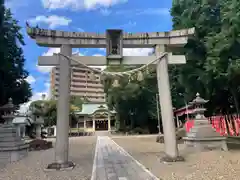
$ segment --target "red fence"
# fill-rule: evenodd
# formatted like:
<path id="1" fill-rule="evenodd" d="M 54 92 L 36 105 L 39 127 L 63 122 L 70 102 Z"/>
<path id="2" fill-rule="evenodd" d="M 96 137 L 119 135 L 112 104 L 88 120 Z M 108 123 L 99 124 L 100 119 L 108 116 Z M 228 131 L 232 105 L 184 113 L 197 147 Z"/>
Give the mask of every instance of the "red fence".
<path id="1" fill-rule="evenodd" d="M 240 132 L 240 117 L 238 116 L 213 116 L 209 118 L 208 117 L 209 122 L 215 130 L 223 136 L 228 136 L 226 135 L 234 136 L 238 136 Z M 187 122 L 185 124 L 186 131 L 189 132 L 190 130 L 194 125 L 194 121 L 192 120 L 187 120 Z"/>

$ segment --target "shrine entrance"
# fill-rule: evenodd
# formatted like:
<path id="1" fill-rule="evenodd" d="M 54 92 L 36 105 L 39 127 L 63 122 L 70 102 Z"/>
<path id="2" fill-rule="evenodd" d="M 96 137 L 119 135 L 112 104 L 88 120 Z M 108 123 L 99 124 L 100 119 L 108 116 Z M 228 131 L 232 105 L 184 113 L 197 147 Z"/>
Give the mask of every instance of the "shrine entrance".
<path id="1" fill-rule="evenodd" d="M 92 118 L 95 123 L 94 122 L 95 126 L 95 131 L 106 131 L 111 130 L 111 112 L 106 109 L 105 109 L 102 107 L 101 107 L 93 113 Z"/>
<path id="2" fill-rule="evenodd" d="M 106 119 L 102 120 L 104 119 L 98 120 L 96 118 L 95 123 L 95 131 L 107 131 L 108 129 L 108 120 L 107 119 L 105 120 Z"/>

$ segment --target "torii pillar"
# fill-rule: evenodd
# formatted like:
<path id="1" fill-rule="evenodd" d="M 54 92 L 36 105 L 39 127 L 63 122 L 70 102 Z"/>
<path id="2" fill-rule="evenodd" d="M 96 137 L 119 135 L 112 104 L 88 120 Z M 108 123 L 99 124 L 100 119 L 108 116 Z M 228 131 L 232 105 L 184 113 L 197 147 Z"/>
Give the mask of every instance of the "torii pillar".
<path id="1" fill-rule="evenodd" d="M 60 70 L 59 77 L 59 92 L 60 96 L 58 97 L 57 104 L 57 126 L 56 124 L 57 131 L 56 135 L 55 156 L 55 162 L 48 165 L 47 169 L 54 169 L 58 170 L 65 169 L 70 169 L 74 168 L 75 164 L 73 162 L 69 161 L 68 162 L 69 150 L 69 122 L 70 106 L 70 102 L 71 70 L 71 62 L 66 58 L 62 56 L 58 56 L 59 64 L 59 72 Z M 60 48 L 60 53 L 65 55 L 67 56 L 71 56 L 72 54 L 72 47 L 69 45 L 62 45 Z"/>
<path id="2" fill-rule="evenodd" d="M 58 97 L 57 106 L 57 133 L 56 137 L 55 158 L 55 162 L 61 166 L 61 168 L 66 168 L 73 167 L 73 163 L 68 161 L 69 139 L 69 125 L 70 103 L 70 98 L 71 66 L 71 62 L 64 57 L 62 56 L 60 57 L 59 58 L 59 66 L 60 70 L 59 77 L 59 93 L 62 95 Z M 60 49 L 60 52 L 65 55 L 70 56 L 72 55 L 72 49 L 70 45 L 62 45 Z"/>
<path id="3" fill-rule="evenodd" d="M 166 161 L 180 161 L 184 159 L 178 155 L 178 150 L 176 139 L 176 136 L 174 120 L 173 111 L 172 100 L 171 95 L 169 78 L 168 69 L 168 56 L 164 56 L 157 64 L 157 77 L 159 96 L 158 95 L 160 104 L 162 121 L 164 132 L 164 140 L 165 150 L 166 156 L 161 160 Z M 160 56 L 162 52 L 166 52 L 166 46 L 164 45 L 156 45 L 155 50 L 155 52 L 156 56 Z"/>

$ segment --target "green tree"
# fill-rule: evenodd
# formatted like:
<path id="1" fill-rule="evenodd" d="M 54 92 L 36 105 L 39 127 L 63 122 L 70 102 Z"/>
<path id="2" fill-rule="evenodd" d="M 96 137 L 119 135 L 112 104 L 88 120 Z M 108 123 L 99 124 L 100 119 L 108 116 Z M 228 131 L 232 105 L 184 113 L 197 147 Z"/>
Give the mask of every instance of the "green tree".
<path id="1" fill-rule="evenodd" d="M 55 100 L 38 100 L 32 102 L 29 107 L 30 112 L 32 112 L 33 116 L 42 116 L 44 119 L 44 127 L 56 125 L 57 119 L 57 101 Z M 76 118 L 74 113 L 77 109 L 78 112 L 81 108 L 80 99 L 79 101 L 78 97 L 72 97 L 71 105 L 70 110 L 70 124 L 75 124 L 76 122 Z M 79 104 L 73 104 L 77 102 Z M 74 99 L 75 101 L 72 100 Z"/>
<path id="2" fill-rule="evenodd" d="M 4 17 L 2 15 L 2 11 L 0 11 L 0 21 L 2 21 L 2 16 L 3 18 L 3 22 L 0 22 L 3 26 L 0 25 L 0 52 L 1 56 L 0 67 L 0 105 L 5 104 L 10 96 L 13 98 L 13 103 L 17 105 L 22 103 L 27 102 L 32 95 L 30 85 L 26 82 L 25 78 L 28 76 L 28 72 L 24 68 L 25 59 L 23 53 L 21 46 L 24 45 L 23 37 L 20 31 L 21 27 L 18 26 L 18 21 L 14 19 L 11 13 L 10 9 L 5 9 L 0 3 L 0 8 L 4 10 Z"/>
<path id="3" fill-rule="evenodd" d="M 0 33 L 3 27 L 4 16 L 5 8 L 4 3 L 5 5 L 5 0 L 0 0 Z"/>
<path id="4" fill-rule="evenodd" d="M 84 102 L 84 100 L 79 96 L 71 96 L 70 103 L 75 106 L 79 108 L 80 111 L 82 109 L 82 105 Z"/>
<path id="5" fill-rule="evenodd" d="M 211 1 L 189 0 L 182 1 L 180 0 L 174 0 L 173 5 L 171 10 L 171 14 L 173 17 L 173 29 L 179 29 L 195 27 L 195 36 L 189 40 L 183 51 L 185 53 L 187 60 L 187 64 L 180 67 L 178 69 L 174 68 L 170 72 L 174 78 L 173 82 L 175 85 L 173 94 L 177 96 L 178 92 L 183 94 L 186 101 L 192 100 L 192 99 L 198 91 L 204 98 L 209 99 L 212 105 L 208 107 L 208 110 L 212 112 L 215 110 L 214 103 L 215 105 L 216 96 L 218 92 L 221 87 L 217 86 L 216 87 L 215 74 L 206 70 L 211 66 L 207 61 L 208 52 L 213 50 L 207 46 L 208 40 L 221 30 L 220 14 L 221 6 L 222 5 L 219 0 Z M 184 102 L 183 100 L 180 101 Z"/>
<path id="6" fill-rule="evenodd" d="M 156 75 L 155 71 L 151 70 L 151 73 L 147 73 L 143 72 L 145 78 L 141 81 L 139 81 L 136 74 L 130 77 L 126 76 L 118 77 L 119 82 L 119 86 L 115 87 L 112 85 L 116 79 L 116 77 L 105 77 L 103 82 L 104 84 L 104 90 L 107 96 L 107 102 L 110 109 L 114 109 L 117 113 L 117 125 L 119 130 L 133 129 L 137 127 L 144 129 L 149 129 L 151 132 L 156 131 L 157 126 L 156 103 L 156 93 L 157 89 L 156 82 Z M 110 66 L 105 70 L 110 71 L 125 71 L 130 69 L 134 67 L 117 66 L 113 67 Z"/>
<path id="7" fill-rule="evenodd" d="M 4 16 L 5 8 L 4 3 L 5 1 L 4 0 L 0 0 L 0 35 L 2 32 L 3 26 Z"/>
<path id="8" fill-rule="evenodd" d="M 239 97 L 240 93 L 239 68 L 239 38 L 240 22 L 239 18 L 240 2 L 236 0 L 209 0 L 205 1 L 195 0 L 174 0 L 171 12 L 173 19 L 173 28 L 176 29 L 195 27 L 196 32 L 194 37 L 190 39 L 184 49 L 187 59 L 187 64 L 177 69 L 175 68 L 171 69 L 170 73 L 173 80 L 173 94 L 176 96 L 179 92 L 184 94 L 185 98 L 187 101 L 194 96 L 197 91 L 204 97 L 210 100 L 208 106 L 209 114 L 221 112 L 229 113 L 238 112 L 239 114 Z M 234 109 L 231 108 L 233 105 Z"/>
<path id="9" fill-rule="evenodd" d="M 226 98 L 225 103 L 229 106 L 234 105 L 236 111 L 239 115 L 240 85 L 240 51 L 239 53 L 240 45 L 240 12 L 239 14 L 240 6 L 240 2 L 236 0 L 225 0 L 221 2 L 221 7 L 220 13 L 221 17 L 220 21 L 221 25 L 221 30 L 213 36 L 207 38 L 207 46 L 209 50 L 207 55 L 207 69 L 208 73 L 211 73 L 215 75 L 215 81 L 221 86 L 225 88 L 224 91 L 228 92 Z M 224 111 L 229 111 L 226 106 Z"/>

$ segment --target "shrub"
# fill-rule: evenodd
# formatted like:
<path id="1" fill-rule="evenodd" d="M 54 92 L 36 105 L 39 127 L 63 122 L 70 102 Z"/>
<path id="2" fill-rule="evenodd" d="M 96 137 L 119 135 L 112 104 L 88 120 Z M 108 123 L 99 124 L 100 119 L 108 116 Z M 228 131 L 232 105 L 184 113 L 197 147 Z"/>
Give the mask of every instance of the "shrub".
<path id="1" fill-rule="evenodd" d="M 33 140 L 29 143 L 30 147 L 30 149 L 28 150 L 33 151 L 44 150 L 49 149 L 53 147 L 52 142 L 44 140 L 38 139 L 34 139 L 36 140 Z"/>
<path id="2" fill-rule="evenodd" d="M 93 132 L 73 132 L 68 134 L 70 135 L 68 136 L 72 137 L 85 136 L 92 136 L 93 134 Z"/>

